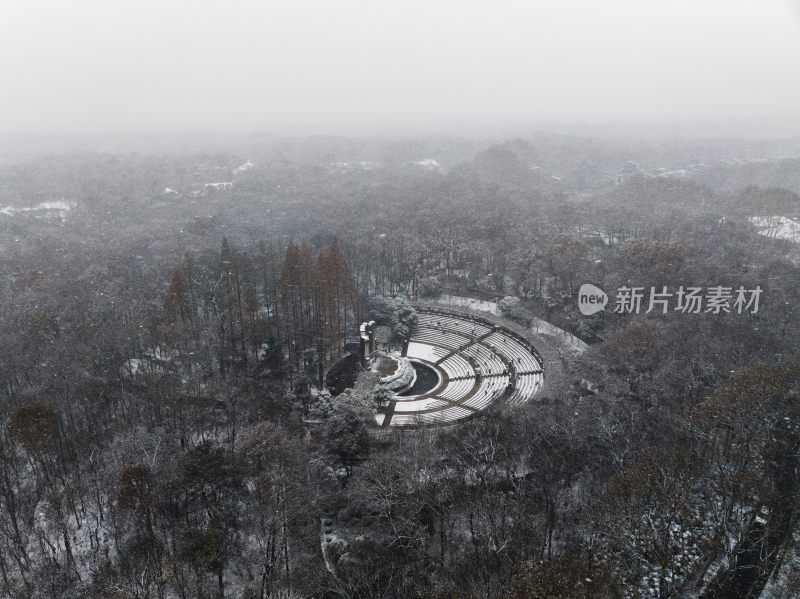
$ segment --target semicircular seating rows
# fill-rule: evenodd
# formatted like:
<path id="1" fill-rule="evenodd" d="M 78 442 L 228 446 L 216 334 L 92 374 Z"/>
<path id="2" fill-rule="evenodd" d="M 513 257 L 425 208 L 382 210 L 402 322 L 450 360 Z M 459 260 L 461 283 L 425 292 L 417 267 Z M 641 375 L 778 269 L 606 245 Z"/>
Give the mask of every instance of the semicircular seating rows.
<path id="1" fill-rule="evenodd" d="M 476 417 L 492 406 L 516 406 L 528 401 L 542 386 L 544 379 L 544 361 L 529 342 L 512 331 L 479 318 L 441 310 L 418 310 L 418 320 L 411 333 L 404 356 L 436 369 L 440 379 L 438 385 L 424 394 L 405 397 L 396 396 L 376 418 L 381 426 L 416 426 L 454 423 Z"/>

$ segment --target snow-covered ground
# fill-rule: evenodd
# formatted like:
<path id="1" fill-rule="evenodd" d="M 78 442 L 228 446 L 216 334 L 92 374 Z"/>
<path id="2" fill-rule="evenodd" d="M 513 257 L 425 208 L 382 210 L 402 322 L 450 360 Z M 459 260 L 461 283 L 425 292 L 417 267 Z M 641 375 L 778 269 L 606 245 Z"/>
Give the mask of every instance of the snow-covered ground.
<path id="1" fill-rule="evenodd" d="M 800 223 L 796 219 L 792 219 L 784 216 L 755 216 L 749 218 L 749 222 L 755 226 L 758 230 L 758 234 L 771 238 L 791 241 L 795 243 L 800 243 Z"/>
<path id="2" fill-rule="evenodd" d="M 534 333 L 543 335 L 548 337 L 566 350 L 572 353 L 579 354 L 585 351 L 589 347 L 586 343 L 571 333 L 552 324 L 538 318 L 534 317 L 531 329 Z"/>
<path id="3" fill-rule="evenodd" d="M 40 219 L 52 219 L 56 218 L 64 221 L 68 212 L 74 208 L 76 204 L 62 200 L 57 200 L 40 203 L 32 207 L 17 207 L 10 205 L 0 209 L 0 214 L 13 217 L 19 214 L 28 214 Z"/>
<path id="4" fill-rule="evenodd" d="M 413 342 L 414 341 L 408 343 L 407 355 L 412 356 L 415 358 L 434 363 L 439 360 L 440 356 L 435 353 L 433 346 L 421 343 Z"/>
<path id="5" fill-rule="evenodd" d="M 143 354 L 143 358 L 132 358 L 126 361 L 121 368 L 121 372 L 123 376 L 127 375 L 135 378 L 139 373 L 148 374 L 160 374 L 165 372 L 163 365 L 171 362 L 181 356 L 179 351 L 174 349 L 168 350 L 161 346 L 156 346 L 146 350 Z"/>

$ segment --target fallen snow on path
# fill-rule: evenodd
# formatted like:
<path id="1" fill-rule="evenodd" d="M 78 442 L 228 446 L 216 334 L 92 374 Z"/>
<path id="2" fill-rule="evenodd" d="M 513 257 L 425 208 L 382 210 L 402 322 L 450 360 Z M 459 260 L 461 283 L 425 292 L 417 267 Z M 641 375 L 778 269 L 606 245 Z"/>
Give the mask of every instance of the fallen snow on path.
<path id="1" fill-rule="evenodd" d="M 499 315 L 499 311 L 496 303 L 472 298 L 448 295 L 441 295 L 437 300 L 438 303 L 446 304 L 451 306 L 471 308 L 480 311 L 488 312 L 492 314 Z"/>

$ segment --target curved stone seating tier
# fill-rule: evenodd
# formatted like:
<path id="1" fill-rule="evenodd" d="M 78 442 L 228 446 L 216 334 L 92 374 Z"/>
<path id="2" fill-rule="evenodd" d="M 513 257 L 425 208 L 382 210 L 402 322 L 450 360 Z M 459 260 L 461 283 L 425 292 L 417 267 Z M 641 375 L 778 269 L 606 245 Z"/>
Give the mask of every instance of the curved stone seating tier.
<path id="1" fill-rule="evenodd" d="M 383 426 L 418 426 L 451 424 L 473 418 L 494 406 L 500 407 L 521 405 L 530 400 L 544 386 L 545 364 L 540 354 L 525 337 L 525 333 L 510 330 L 517 325 L 506 325 L 495 318 L 488 320 L 475 315 L 441 308 L 418 306 L 418 319 L 411 333 L 405 356 L 424 363 L 435 370 L 440 378 L 440 383 L 428 392 L 417 396 L 396 396 L 376 419 Z"/>
<path id="2" fill-rule="evenodd" d="M 511 336 L 507 336 L 500 333 L 493 333 L 485 339 L 483 343 L 503 355 L 510 359 L 516 372 L 530 372 L 541 370 L 541 363 L 531 354 L 529 350 Z"/>
<path id="3" fill-rule="evenodd" d="M 438 364 L 442 370 L 446 373 L 449 379 L 469 377 L 474 377 L 476 373 L 474 369 L 466 359 L 460 355 L 456 354 L 449 357 Z"/>
<path id="4" fill-rule="evenodd" d="M 507 372 L 507 366 L 499 354 L 479 343 L 468 347 L 461 354 L 472 359 L 474 365 L 480 368 L 481 374 L 486 375 L 500 374 Z"/>
<path id="5" fill-rule="evenodd" d="M 472 336 L 480 336 L 492 331 L 491 327 L 477 322 L 434 314 L 418 314 L 418 323 L 434 330 L 443 328 L 452 331 Z"/>
<path id="6" fill-rule="evenodd" d="M 456 402 L 467 397 L 467 394 L 475 387 L 476 381 L 474 377 L 471 378 L 451 380 L 447 385 L 443 391 L 438 392 L 437 397 L 451 401 Z"/>
<path id="7" fill-rule="evenodd" d="M 443 330 L 428 329 L 418 326 L 414 328 L 416 334 L 412 334 L 412 340 L 418 342 L 436 346 L 452 350 L 456 350 L 470 342 L 470 338 L 457 333 L 450 332 Z"/>
<path id="8" fill-rule="evenodd" d="M 514 405 L 524 403 L 532 394 L 536 393 L 543 382 L 543 375 L 540 373 L 522 375 L 517 377 L 516 386 L 507 401 L 510 405 Z"/>

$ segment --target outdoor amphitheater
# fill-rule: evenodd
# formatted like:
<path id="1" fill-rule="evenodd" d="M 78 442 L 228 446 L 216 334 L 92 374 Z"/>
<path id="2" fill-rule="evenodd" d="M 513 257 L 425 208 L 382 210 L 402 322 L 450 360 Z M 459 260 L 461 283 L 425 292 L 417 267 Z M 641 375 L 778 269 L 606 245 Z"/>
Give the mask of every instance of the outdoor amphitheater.
<path id="1" fill-rule="evenodd" d="M 545 362 L 523 330 L 473 315 L 435 308 L 418 309 L 418 319 L 401 354 L 413 368 L 416 376 L 408 388 L 396 392 L 376 417 L 378 424 L 384 427 L 396 427 L 459 423 L 478 416 L 490 409 L 515 407 L 531 400 L 542 388 L 545 378 Z"/>

